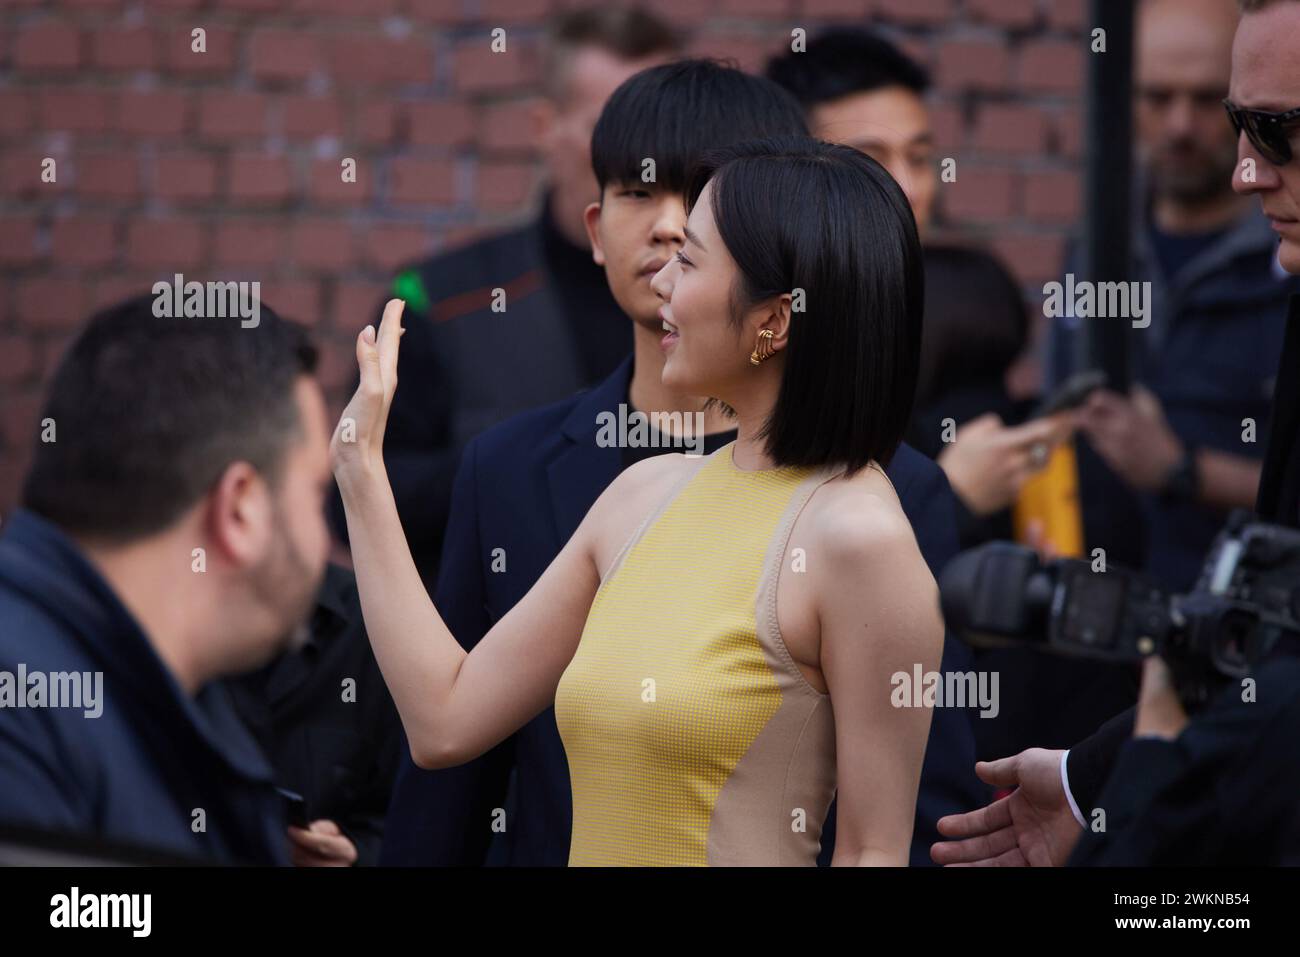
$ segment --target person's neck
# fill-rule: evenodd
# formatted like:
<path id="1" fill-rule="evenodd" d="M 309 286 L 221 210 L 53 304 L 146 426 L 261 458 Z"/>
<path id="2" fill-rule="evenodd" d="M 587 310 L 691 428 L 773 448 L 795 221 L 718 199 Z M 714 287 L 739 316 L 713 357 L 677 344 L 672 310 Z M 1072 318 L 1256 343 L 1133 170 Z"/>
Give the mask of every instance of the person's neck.
<path id="1" fill-rule="evenodd" d="M 772 362 L 746 378 L 743 384 L 727 401 L 736 414 L 734 422 L 738 432 L 731 459 L 738 468 L 748 471 L 771 469 L 777 464 L 767 450 L 767 439 L 760 434 L 772 413 L 779 390 L 780 370 Z"/>
<path id="2" fill-rule="evenodd" d="M 1155 224 L 1162 232 L 1173 235 L 1188 235 L 1213 232 L 1227 227 L 1245 213 L 1251 198 L 1240 196 L 1230 190 L 1196 202 L 1182 201 L 1169 196 L 1157 197 L 1153 205 L 1153 215 Z"/>
<path id="3" fill-rule="evenodd" d="M 662 376 L 665 358 L 660 343 L 662 335 L 634 322 L 634 348 L 633 371 L 629 389 L 629 402 L 634 410 L 649 415 L 678 412 L 688 414 L 704 411 L 704 435 L 728 431 L 735 428 L 735 422 L 715 406 L 705 409 L 706 398 L 679 393 L 664 386 Z"/>
<path id="4" fill-rule="evenodd" d="M 197 633 L 196 623 L 207 619 L 203 612 L 207 589 L 199 586 L 207 576 L 191 572 L 191 549 L 173 536 L 166 535 L 144 542 L 121 546 L 78 540 L 79 547 L 133 617 L 157 655 L 187 695 L 193 696 L 212 676 L 195 650 L 205 646 L 205 636 Z"/>

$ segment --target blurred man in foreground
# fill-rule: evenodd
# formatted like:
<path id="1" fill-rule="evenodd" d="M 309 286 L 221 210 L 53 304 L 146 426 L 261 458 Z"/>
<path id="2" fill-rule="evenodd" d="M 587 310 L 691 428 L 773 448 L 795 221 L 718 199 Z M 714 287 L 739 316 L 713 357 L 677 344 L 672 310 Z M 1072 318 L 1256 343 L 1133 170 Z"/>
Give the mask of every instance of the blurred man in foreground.
<path id="1" fill-rule="evenodd" d="M 325 400 L 312 375 L 317 355 L 300 330 L 264 307 L 255 329 L 228 318 L 156 318 L 150 296 L 141 296 L 97 314 L 55 371 L 19 510 L 8 517 L 0 544 L 0 697 L 8 674 L 13 695 L 0 710 L 0 823 L 88 836 L 217 862 L 288 863 L 284 810 L 269 766 L 234 710 L 222 677 L 258 668 L 296 640 L 321 582 L 329 544 L 323 506 L 330 480 Z"/>

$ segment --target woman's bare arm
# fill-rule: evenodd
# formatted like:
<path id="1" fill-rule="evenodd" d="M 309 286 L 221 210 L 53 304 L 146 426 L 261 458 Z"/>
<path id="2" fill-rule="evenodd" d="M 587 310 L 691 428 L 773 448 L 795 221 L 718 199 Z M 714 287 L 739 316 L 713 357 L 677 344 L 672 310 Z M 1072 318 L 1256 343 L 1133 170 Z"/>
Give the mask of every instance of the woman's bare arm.
<path id="1" fill-rule="evenodd" d="M 827 557 L 826 572 L 815 585 L 821 632 L 820 660 L 835 716 L 838 814 L 834 865 L 907 865 L 921 768 L 931 720 L 930 708 L 893 707 L 891 677 L 902 671 L 910 682 L 917 663 L 923 673 L 938 670 L 942 653 L 943 629 L 936 586 L 904 515 L 885 504 L 868 501 L 864 507 L 837 511 L 832 520 L 822 522 L 819 537 Z"/>
<path id="2" fill-rule="evenodd" d="M 486 751 L 551 703 L 560 677 L 574 653 L 599 582 L 591 546 L 592 530 L 615 486 L 609 488 L 544 574 L 522 600 L 467 654 L 446 628 L 422 584 L 405 539 L 382 459 L 383 430 L 395 386 L 402 302 L 396 299 L 387 304 L 377 337 L 370 328 L 358 337 L 357 350 L 362 382 L 343 414 L 331 445 L 335 471 L 347 517 L 349 537 L 366 628 L 379 665 L 400 714 L 415 763 L 426 768 L 458 764 Z"/>

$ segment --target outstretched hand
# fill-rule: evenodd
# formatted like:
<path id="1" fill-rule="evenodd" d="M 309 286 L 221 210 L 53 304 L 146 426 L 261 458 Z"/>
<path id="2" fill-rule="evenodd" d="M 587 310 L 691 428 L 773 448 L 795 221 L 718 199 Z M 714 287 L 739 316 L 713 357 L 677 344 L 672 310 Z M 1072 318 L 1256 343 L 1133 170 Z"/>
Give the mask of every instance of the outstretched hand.
<path id="1" fill-rule="evenodd" d="M 930 855 L 936 864 L 951 866 L 1023 866 L 1040 867 L 1063 866 L 1082 831 L 1069 806 L 1059 769 L 1063 751 L 1034 748 L 993 762 L 977 762 L 976 773 L 983 781 L 998 787 L 1016 787 L 1012 793 L 987 806 L 967 813 L 947 816 L 936 822 L 940 834 L 954 839 L 933 844 Z"/>
<path id="2" fill-rule="evenodd" d="M 384 433 L 397 382 L 397 363 L 402 330 L 401 319 L 405 304 L 401 299 L 392 299 L 386 304 L 378 332 L 369 324 L 357 337 L 356 354 L 360 372 L 358 388 L 344 410 L 331 441 L 330 450 L 334 473 L 339 480 L 358 474 L 368 474 L 383 468 L 382 454 Z"/>

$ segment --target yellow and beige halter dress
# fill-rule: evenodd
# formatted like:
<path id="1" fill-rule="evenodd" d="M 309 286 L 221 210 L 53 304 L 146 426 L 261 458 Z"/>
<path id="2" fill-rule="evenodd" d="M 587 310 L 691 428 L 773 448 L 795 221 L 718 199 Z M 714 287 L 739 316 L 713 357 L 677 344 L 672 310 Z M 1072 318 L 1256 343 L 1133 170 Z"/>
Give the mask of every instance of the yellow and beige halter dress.
<path id="1" fill-rule="evenodd" d="M 734 442 L 692 462 L 667 498 L 640 525 L 601 581 L 575 655 L 559 681 L 554 708 L 569 767 L 574 803 L 569 865 L 813 865 L 819 852 L 821 828 L 835 791 L 835 740 L 830 698 L 809 685 L 784 645 L 776 619 L 777 575 L 801 572 L 803 565 L 786 553 L 794 520 L 815 489 L 841 471 L 800 467 L 742 470 L 733 463 Z"/>

